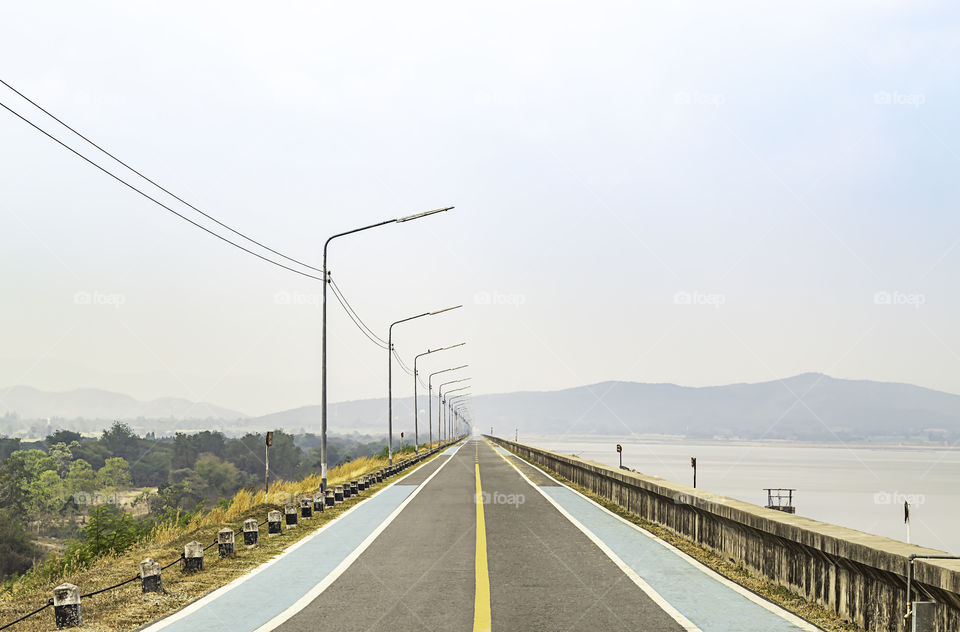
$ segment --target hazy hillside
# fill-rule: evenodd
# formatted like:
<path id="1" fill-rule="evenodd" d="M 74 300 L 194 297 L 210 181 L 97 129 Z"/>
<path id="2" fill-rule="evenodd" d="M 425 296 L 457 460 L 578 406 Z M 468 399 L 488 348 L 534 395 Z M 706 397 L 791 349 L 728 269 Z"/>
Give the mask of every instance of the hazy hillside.
<path id="1" fill-rule="evenodd" d="M 521 433 L 550 434 L 668 434 L 702 438 L 739 438 L 752 439 L 914 441 L 960 439 L 960 396 L 905 384 L 837 379 L 818 374 L 803 374 L 779 381 L 694 388 L 667 384 L 609 382 L 551 392 L 521 392 L 475 396 L 472 405 L 482 430 L 508 435 L 517 427 Z M 22 419 L 83 417 L 87 420 L 144 420 L 134 428 L 166 434 L 175 430 L 218 429 L 230 434 L 281 428 L 293 432 L 319 432 L 321 420 L 319 406 L 308 406 L 252 418 L 214 406 L 172 399 L 139 402 L 126 396 L 89 389 L 64 393 L 45 393 L 24 387 L 0 390 L 0 412 L 14 412 Z M 387 403 L 384 398 L 330 404 L 328 426 L 330 433 L 386 433 Z M 412 397 L 394 399 L 394 432 L 411 438 L 413 427 Z M 427 438 L 427 397 L 422 395 L 419 400 L 421 441 Z M 436 429 L 436 400 L 432 409 Z"/>
<path id="2" fill-rule="evenodd" d="M 486 432 L 492 425 L 497 434 L 511 434 L 515 427 L 522 433 L 621 434 L 672 434 L 699 437 L 794 439 L 823 441 L 886 439 L 937 440 L 960 434 L 960 396 L 906 384 L 834 379 L 820 374 L 804 374 L 778 381 L 696 388 L 665 384 L 608 382 L 558 391 L 542 392 L 522 392 L 477 396 L 472 399 L 477 420 Z M 330 406 L 329 428 L 381 432 L 386 429 L 386 400 L 380 399 L 335 404 Z M 319 407 L 310 406 L 243 421 L 244 425 L 263 425 L 315 431 L 320 423 Z M 413 431 L 412 398 L 394 399 L 395 430 Z M 426 397 L 420 397 L 420 427 L 426 432 Z M 947 433 L 929 433 L 929 429 L 944 429 Z"/>
<path id="3" fill-rule="evenodd" d="M 242 413 L 205 403 L 198 403 L 176 398 L 161 398 L 150 401 L 140 401 L 126 395 L 97 389 L 79 389 L 67 392 L 55 392 L 43 391 L 27 386 L 16 386 L 0 389 L 0 416 L 14 414 L 23 419 L 38 419 L 55 418 L 74 419 L 78 418 L 111 420 L 144 418 L 153 419 L 205 419 L 232 420 L 245 417 Z"/>

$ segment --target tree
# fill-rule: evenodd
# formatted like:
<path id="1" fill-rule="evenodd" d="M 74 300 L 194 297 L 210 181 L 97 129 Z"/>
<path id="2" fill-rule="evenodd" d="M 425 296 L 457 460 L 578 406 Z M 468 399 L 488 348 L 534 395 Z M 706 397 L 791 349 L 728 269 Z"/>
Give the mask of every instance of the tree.
<path id="1" fill-rule="evenodd" d="M 33 559 L 38 555 L 38 550 L 32 542 L 23 522 L 17 516 L 14 511 L 7 509 L 0 509 L 0 578 L 16 573 L 23 573 L 31 567 Z"/>
<path id="2" fill-rule="evenodd" d="M 175 469 L 193 468 L 198 457 L 205 452 L 222 458 L 226 448 L 226 440 L 222 433 L 214 431 L 202 431 L 192 435 L 177 432 L 174 439 L 171 461 L 171 467 Z"/>
<path id="3" fill-rule="evenodd" d="M 82 459 L 77 459 L 71 463 L 68 475 L 65 480 L 67 492 L 71 495 L 75 495 L 81 492 L 93 492 L 96 488 L 96 474 L 91 465 Z"/>
<path id="4" fill-rule="evenodd" d="M 28 488 L 30 476 L 22 451 L 16 451 L 0 465 L 0 509 L 7 510 L 13 515 L 25 521 L 29 498 Z"/>
<path id="5" fill-rule="evenodd" d="M 140 443 L 140 439 L 133 432 L 130 426 L 124 422 L 115 421 L 109 430 L 103 430 L 99 443 L 108 449 L 110 455 L 116 457 L 122 457 L 128 460 L 134 460 L 141 454 Z"/>
<path id="6" fill-rule="evenodd" d="M 69 444 L 73 442 L 80 442 L 84 439 L 81 434 L 77 432 L 61 429 L 51 434 L 46 437 L 45 441 L 48 446 L 52 446 L 58 443 Z"/>
<path id="7" fill-rule="evenodd" d="M 12 453 L 20 450 L 21 443 L 21 439 L 15 438 L 0 437 L 0 461 L 3 461 L 9 457 Z"/>
<path id="8" fill-rule="evenodd" d="M 56 470 L 45 470 L 37 477 L 31 480 L 29 484 L 31 514 L 37 521 L 40 526 L 47 522 L 62 508 L 64 501 L 64 484 Z"/>
<path id="9" fill-rule="evenodd" d="M 66 475 L 69 470 L 70 464 L 73 458 L 71 446 L 65 443 L 56 443 L 50 445 L 48 455 L 55 461 L 57 473 L 61 476 Z M 80 444 L 73 442 L 74 446 Z"/>
<path id="10" fill-rule="evenodd" d="M 211 454 L 205 454 L 196 460 L 195 470 L 198 476 L 212 488 L 218 496 L 225 496 L 234 494 L 240 486 L 241 474 L 233 464 L 224 461 Z"/>
<path id="11" fill-rule="evenodd" d="M 126 488 L 131 486 L 132 482 L 129 465 L 125 459 L 120 457 L 107 458 L 105 464 L 97 473 L 97 485 L 101 488 Z"/>

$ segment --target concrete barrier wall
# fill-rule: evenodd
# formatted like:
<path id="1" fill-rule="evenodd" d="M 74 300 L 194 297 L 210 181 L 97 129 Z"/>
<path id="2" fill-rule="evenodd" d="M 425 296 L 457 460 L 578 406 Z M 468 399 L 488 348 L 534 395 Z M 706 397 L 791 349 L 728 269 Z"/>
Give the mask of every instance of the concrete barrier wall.
<path id="1" fill-rule="evenodd" d="M 521 457 L 559 475 L 611 501 L 635 515 L 665 527 L 813 601 L 870 631 L 903 632 L 910 629 L 905 619 L 908 556 L 946 553 L 766 508 L 672 482 L 493 437 L 488 438 Z M 937 631 L 960 631 L 960 560 L 915 561 L 917 600 L 930 599 L 937 601 Z"/>

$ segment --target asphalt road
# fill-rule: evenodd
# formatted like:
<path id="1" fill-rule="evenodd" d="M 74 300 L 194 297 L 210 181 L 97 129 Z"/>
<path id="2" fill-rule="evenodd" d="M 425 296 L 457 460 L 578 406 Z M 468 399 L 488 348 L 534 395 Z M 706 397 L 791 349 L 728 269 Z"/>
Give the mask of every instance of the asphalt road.
<path id="1" fill-rule="evenodd" d="M 658 632 L 818 632 L 816 628 L 726 580 L 656 538 L 611 513 L 527 463 L 482 440 L 470 440 L 453 447 L 368 498 L 250 574 L 145 629 L 149 632 L 308 632 L 418 632 L 422 631 L 571 632 L 604 630 Z"/>
<path id="2" fill-rule="evenodd" d="M 492 447 L 482 441 L 470 441 L 452 456 L 440 457 L 450 460 L 352 565 L 321 595 L 279 628 L 284 632 L 331 631 L 382 632 L 474 630 L 475 600 L 475 542 L 477 526 L 475 466 L 478 462 L 483 491 L 492 629 L 499 631 L 554 631 L 637 630 L 670 632 L 683 629 L 632 582 L 627 576 L 598 548 L 527 483 Z M 421 483 L 430 472 L 418 472 L 404 483 Z"/>

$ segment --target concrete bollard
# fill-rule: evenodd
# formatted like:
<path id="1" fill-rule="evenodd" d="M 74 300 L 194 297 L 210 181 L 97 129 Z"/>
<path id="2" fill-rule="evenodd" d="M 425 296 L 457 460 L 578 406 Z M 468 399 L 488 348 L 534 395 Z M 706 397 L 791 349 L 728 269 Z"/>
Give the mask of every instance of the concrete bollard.
<path id="1" fill-rule="evenodd" d="M 350 498 L 352 494 L 351 491 L 351 487 L 349 483 L 347 483 L 342 486 L 344 499 L 346 499 Z"/>
<path id="2" fill-rule="evenodd" d="M 354 480 L 350 482 L 351 492 L 351 496 L 355 496 L 359 495 L 359 490 L 358 481 Z"/>
<path id="3" fill-rule="evenodd" d="M 326 507 L 334 507 L 336 503 L 334 491 L 329 489 L 325 493 L 325 503 Z"/>
<path id="4" fill-rule="evenodd" d="M 314 513 L 323 512 L 325 505 L 325 497 L 322 492 L 318 492 L 313 495 L 313 507 Z"/>
<path id="5" fill-rule="evenodd" d="M 344 501 L 344 490 L 342 485 L 337 485 L 334 490 L 335 503 L 338 504 Z"/>
<path id="6" fill-rule="evenodd" d="M 249 549 L 254 547 L 258 544 L 259 536 L 259 526 L 257 520 L 253 518 L 251 518 L 244 521 L 243 526 L 243 538 L 245 547 Z"/>
<path id="7" fill-rule="evenodd" d="M 162 592 L 161 567 L 159 563 L 148 557 L 139 563 L 139 567 L 143 593 Z"/>
<path id="8" fill-rule="evenodd" d="M 200 542 L 195 540 L 184 545 L 184 559 L 183 570 L 187 572 L 193 572 L 203 570 L 204 564 L 204 550 L 203 546 Z"/>
<path id="9" fill-rule="evenodd" d="M 309 519 L 313 517 L 313 506 L 311 498 L 300 498 L 300 512 L 301 517 L 305 519 Z"/>
<path id="10" fill-rule="evenodd" d="M 217 541 L 218 543 L 218 553 L 220 558 L 224 558 L 233 556 L 235 552 L 235 534 L 233 530 L 228 528 L 223 528 L 218 531 Z"/>
<path id="11" fill-rule="evenodd" d="M 288 529 L 292 528 L 296 528 L 298 525 L 298 517 L 297 506 L 293 504 L 286 504 L 285 507 L 285 522 Z"/>
<path id="12" fill-rule="evenodd" d="M 268 537 L 279 535 L 282 533 L 282 529 L 281 525 L 282 521 L 282 513 L 278 510 L 272 510 L 268 512 Z"/>
<path id="13" fill-rule="evenodd" d="M 378 483 L 383 481 L 383 470 L 381 469 L 376 472 L 375 476 Z"/>
<path id="14" fill-rule="evenodd" d="M 64 583 L 53 589 L 54 615 L 57 629 L 72 627 L 76 627 L 82 625 L 81 602 L 79 588 L 75 585 L 68 583 Z"/>
<path id="15" fill-rule="evenodd" d="M 361 477 L 357 479 L 358 492 L 364 492 L 367 488 L 365 481 L 366 480 L 365 476 L 361 476 Z"/>

